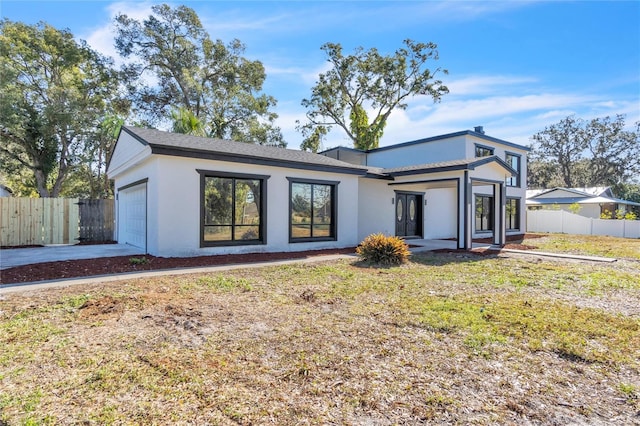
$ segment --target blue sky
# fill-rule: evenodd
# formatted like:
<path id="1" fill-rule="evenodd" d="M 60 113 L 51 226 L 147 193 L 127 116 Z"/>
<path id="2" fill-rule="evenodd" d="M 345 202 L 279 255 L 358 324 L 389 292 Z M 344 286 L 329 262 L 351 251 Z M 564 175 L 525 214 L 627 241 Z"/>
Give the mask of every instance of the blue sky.
<path id="1" fill-rule="evenodd" d="M 441 77 L 451 91 L 436 105 L 427 97 L 413 98 L 406 111 L 395 111 L 390 117 L 381 146 L 482 126 L 488 135 L 527 145 L 533 134 L 571 114 L 587 119 L 624 114 L 629 128 L 640 119 L 640 1 L 570 2 L 546 1 L 475 1 L 421 2 L 413 1 L 337 2 L 291 1 L 257 2 L 189 1 L 171 5 L 185 4 L 197 12 L 212 38 L 228 41 L 236 37 L 247 45 L 245 56 L 259 60 L 265 65 L 267 76 L 264 92 L 278 99 L 279 124 L 290 148 L 298 148 L 302 137 L 294 130 L 296 119 L 304 120 L 305 111 L 299 102 L 308 95 L 319 73 L 327 70 L 326 58 L 319 47 L 326 42 L 341 43 L 346 54 L 356 47 L 376 48 L 382 53 L 392 53 L 408 38 L 422 42 L 436 42 L 441 58 L 431 66 L 448 69 L 449 75 Z M 120 12 L 139 19 L 148 17 L 153 2 L 55 1 L 1 0 L 0 12 L 1 17 L 32 24 L 42 20 L 58 28 L 68 28 L 77 38 L 86 40 L 93 48 L 118 60 L 113 44 L 112 20 Z M 324 142 L 324 148 L 350 144 L 343 134 L 334 130 Z"/>

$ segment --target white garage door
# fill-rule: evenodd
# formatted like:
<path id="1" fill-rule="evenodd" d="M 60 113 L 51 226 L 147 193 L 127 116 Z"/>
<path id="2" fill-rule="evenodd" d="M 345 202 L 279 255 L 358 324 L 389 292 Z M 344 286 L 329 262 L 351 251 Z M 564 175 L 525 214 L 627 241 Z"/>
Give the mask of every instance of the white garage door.
<path id="1" fill-rule="evenodd" d="M 146 183 L 144 183 L 119 191 L 118 202 L 118 217 L 119 221 L 118 230 L 118 242 L 131 245 L 146 250 L 147 209 L 147 204 L 146 200 L 147 196 Z"/>

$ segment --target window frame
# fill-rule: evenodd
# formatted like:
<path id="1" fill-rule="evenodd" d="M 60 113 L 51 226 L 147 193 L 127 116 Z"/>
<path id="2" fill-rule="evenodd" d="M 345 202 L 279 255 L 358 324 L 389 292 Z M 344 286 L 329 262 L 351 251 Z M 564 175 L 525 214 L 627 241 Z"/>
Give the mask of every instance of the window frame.
<path id="1" fill-rule="evenodd" d="M 505 161 L 509 166 L 513 168 L 511 163 L 508 161 L 508 157 L 510 156 L 517 159 L 517 166 L 516 170 L 517 174 L 515 177 L 510 177 L 505 180 L 505 185 L 509 187 L 521 187 L 521 179 L 522 159 L 522 155 L 507 151 L 505 154 Z M 512 183 L 515 178 L 515 184 Z"/>
<path id="2" fill-rule="evenodd" d="M 247 245 L 263 245 L 267 244 L 267 180 L 271 177 L 268 175 L 263 175 L 229 172 L 205 170 L 197 170 L 200 176 L 200 247 L 242 246 Z M 232 213 L 231 236 L 232 240 L 214 241 L 209 241 L 205 240 L 205 229 L 207 225 L 205 223 L 206 216 L 205 187 L 207 178 L 214 178 L 233 179 L 233 185 L 232 212 L 235 207 L 235 184 L 236 180 L 258 180 L 260 183 L 259 224 L 259 238 L 256 240 L 238 240 L 234 239 L 235 231 L 235 214 Z"/>
<path id="3" fill-rule="evenodd" d="M 485 194 L 475 194 L 474 205 L 474 229 L 476 233 L 490 233 L 494 231 L 494 216 L 495 214 L 493 206 L 494 206 L 494 196 Z M 484 211 L 484 202 L 482 202 L 483 208 L 480 217 L 480 221 L 478 221 L 478 198 L 485 198 L 489 200 L 488 203 L 489 212 L 488 215 L 488 228 L 485 229 L 481 226 L 483 221 L 482 218 L 486 216 L 486 214 Z"/>
<path id="4" fill-rule="evenodd" d="M 287 177 L 289 184 L 289 192 L 288 197 L 289 201 L 288 218 L 289 243 L 317 242 L 322 241 L 337 241 L 337 232 L 338 228 L 337 223 L 338 219 L 337 215 L 338 209 L 338 189 L 339 181 L 320 180 L 314 179 Z M 311 231 L 311 235 L 313 235 L 313 221 L 314 217 L 313 208 L 313 201 L 314 185 L 331 186 L 331 192 L 330 198 L 331 202 L 331 222 L 329 228 L 329 236 L 313 237 L 293 237 L 293 223 L 292 219 L 293 213 L 293 184 L 298 184 L 311 185 L 310 193 L 311 197 L 310 203 L 311 207 L 310 227 Z"/>
<path id="5" fill-rule="evenodd" d="M 506 197 L 505 216 L 505 225 L 507 231 L 520 231 L 521 227 L 521 198 L 517 197 Z M 511 202 L 515 202 L 516 208 L 516 215 L 510 215 L 508 211 L 510 201 Z M 511 222 L 510 218 L 515 217 L 516 227 L 510 227 Z"/>
<path id="6" fill-rule="evenodd" d="M 475 143 L 477 144 L 474 144 L 474 152 L 475 158 L 482 158 L 494 155 L 495 151 L 495 149 L 496 148 L 485 145 L 479 144 Z M 478 150 L 485 150 L 489 152 L 489 154 L 485 155 L 478 155 Z"/>

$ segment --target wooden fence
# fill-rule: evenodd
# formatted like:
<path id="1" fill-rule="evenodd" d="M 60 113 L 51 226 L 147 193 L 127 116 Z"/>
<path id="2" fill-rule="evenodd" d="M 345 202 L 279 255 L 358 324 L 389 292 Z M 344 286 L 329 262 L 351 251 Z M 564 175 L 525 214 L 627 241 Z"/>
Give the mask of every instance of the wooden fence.
<path id="1" fill-rule="evenodd" d="M 67 199 L 57 198 L 24 198 L 0 197 L 0 246 L 9 247 L 32 245 L 65 244 L 75 244 L 81 241 L 89 241 L 104 242 L 113 240 L 114 214 L 114 200 L 80 200 L 76 198 Z"/>
<path id="2" fill-rule="evenodd" d="M 79 240 L 82 242 L 107 242 L 114 240 L 115 204 L 113 199 L 81 199 L 79 202 Z"/>

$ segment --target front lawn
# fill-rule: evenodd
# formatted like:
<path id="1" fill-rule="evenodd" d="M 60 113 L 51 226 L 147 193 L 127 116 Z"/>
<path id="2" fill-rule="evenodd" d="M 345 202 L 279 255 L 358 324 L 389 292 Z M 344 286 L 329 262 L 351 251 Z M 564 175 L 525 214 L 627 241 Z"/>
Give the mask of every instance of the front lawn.
<path id="1" fill-rule="evenodd" d="M 0 296 L 0 419 L 9 424 L 414 424 L 426 423 L 497 424 L 634 424 L 640 408 L 640 262 L 627 260 L 604 264 L 510 255 L 493 256 L 459 253 L 415 255 L 407 265 L 389 268 L 368 267 L 351 260 L 239 270 L 222 273 L 143 279 Z"/>
<path id="2" fill-rule="evenodd" d="M 640 239 L 620 238 L 605 236 L 576 235 L 562 234 L 528 234 L 532 238 L 525 238 L 523 244 L 535 246 L 540 251 L 546 251 L 560 253 L 567 253 L 594 256 L 608 257 L 640 260 Z"/>

